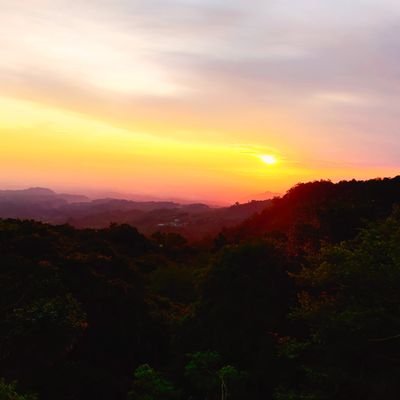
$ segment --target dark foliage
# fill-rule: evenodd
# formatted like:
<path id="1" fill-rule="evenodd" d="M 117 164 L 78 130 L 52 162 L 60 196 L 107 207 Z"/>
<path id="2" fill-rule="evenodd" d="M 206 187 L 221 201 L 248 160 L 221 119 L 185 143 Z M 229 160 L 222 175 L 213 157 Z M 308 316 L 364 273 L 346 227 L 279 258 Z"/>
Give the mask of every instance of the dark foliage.
<path id="1" fill-rule="evenodd" d="M 294 399 L 359 400 L 397 399 L 400 391 L 400 213 L 396 205 L 400 200 L 400 177 L 362 182 L 316 182 L 297 185 L 282 198 L 274 199 L 269 207 L 235 228 L 223 229 L 212 239 L 193 245 L 177 232 L 160 231 L 147 238 L 129 224 L 112 224 L 108 228 L 79 230 L 67 225 L 56 226 L 28 220 L 0 219 L 0 396 L 2 400 L 30 399 L 51 400 L 122 399 L 159 400 Z M 193 205 L 197 213 L 210 212 L 200 205 Z M 42 190 L 38 195 L 48 198 L 53 196 Z"/>

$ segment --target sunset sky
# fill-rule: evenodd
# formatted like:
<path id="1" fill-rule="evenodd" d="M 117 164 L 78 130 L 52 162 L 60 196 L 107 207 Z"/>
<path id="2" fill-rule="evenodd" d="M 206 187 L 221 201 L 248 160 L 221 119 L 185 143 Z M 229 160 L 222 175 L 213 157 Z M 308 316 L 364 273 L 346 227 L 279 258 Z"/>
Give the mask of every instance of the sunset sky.
<path id="1" fill-rule="evenodd" d="M 400 173 L 400 2 L 396 0 L 141 0 L 0 0 L 0 188 L 43 186 L 65 191 L 138 193 L 151 196 L 228 203 L 247 200 L 268 191 L 281 193 L 297 182 L 324 178 L 333 180 L 393 176 Z"/>

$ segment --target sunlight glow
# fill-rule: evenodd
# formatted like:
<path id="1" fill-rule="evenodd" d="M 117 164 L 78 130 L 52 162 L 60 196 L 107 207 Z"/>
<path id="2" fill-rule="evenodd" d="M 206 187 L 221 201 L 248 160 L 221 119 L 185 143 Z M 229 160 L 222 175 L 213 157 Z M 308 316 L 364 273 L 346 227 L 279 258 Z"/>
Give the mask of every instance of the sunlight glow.
<path id="1" fill-rule="evenodd" d="M 277 163 L 277 158 L 273 155 L 262 155 L 258 157 L 266 164 L 269 165 L 273 165 Z"/>

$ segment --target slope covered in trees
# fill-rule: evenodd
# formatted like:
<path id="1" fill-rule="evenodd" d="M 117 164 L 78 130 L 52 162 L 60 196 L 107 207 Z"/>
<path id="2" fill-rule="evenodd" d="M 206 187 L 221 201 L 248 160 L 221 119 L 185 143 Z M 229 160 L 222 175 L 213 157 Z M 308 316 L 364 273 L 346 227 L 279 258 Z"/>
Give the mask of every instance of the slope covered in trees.
<path id="1" fill-rule="evenodd" d="M 107 228 L 78 230 L 67 225 L 54 226 L 37 222 L 11 219 L 0 220 L 0 393 L 1 399 L 78 400 L 95 398 L 99 400 L 268 399 L 283 400 L 340 399 L 396 399 L 400 390 L 400 246 L 400 179 L 360 182 L 320 182 L 298 185 L 271 206 L 236 228 L 223 231 L 213 240 L 194 246 L 175 233 L 160 232 L 147 238 L 130 225 L 112 225 Z"/>
<path id="2" fill-rule="evenodd" d="M 353 238 L 368 221 L 377 220 L 387 217 L 392 211 L 393 205 L 400 202 L 400 176 L 394 178 L 376 179 L 365 181 L 343 181 L 336 184 L 329 181 L 319 181 L 299 184 L 290 189 L 283 197 L 273 199 L 271 206 L 254 215 L 237 227 L 227 232 L 232 240 L 240 240 L 248 238 L 276 234 L 278 238 L 283 236 L 295 246 L 302 248 L 309 246 L 318 246 L 325 242 L 338 242 Z"/>

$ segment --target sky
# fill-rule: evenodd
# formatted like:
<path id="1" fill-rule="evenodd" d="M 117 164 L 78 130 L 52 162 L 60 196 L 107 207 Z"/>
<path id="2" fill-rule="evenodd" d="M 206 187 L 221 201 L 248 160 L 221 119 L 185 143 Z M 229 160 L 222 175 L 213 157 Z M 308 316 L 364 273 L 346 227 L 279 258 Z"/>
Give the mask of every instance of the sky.
<path id="1" fill-rule="evenodd" d="M 396 0 L 122 0 L 0 0 L 0 188 L 43 186 L 63 191 L 136 193 L 161 198 L 176 198 L 224 203 L 249 200 L 268 192 L 283 193 L 295 183 L 319 179 L 362 179 L 398 175 L 400 169 L 400 3 Z"/>

